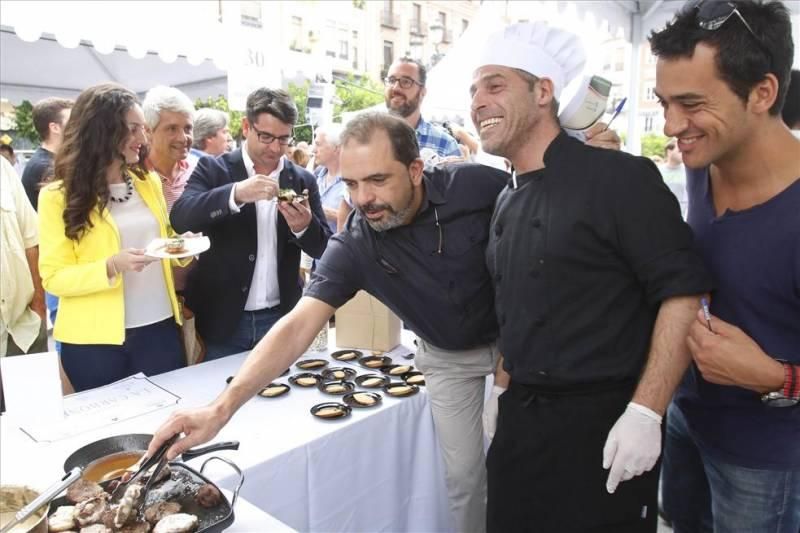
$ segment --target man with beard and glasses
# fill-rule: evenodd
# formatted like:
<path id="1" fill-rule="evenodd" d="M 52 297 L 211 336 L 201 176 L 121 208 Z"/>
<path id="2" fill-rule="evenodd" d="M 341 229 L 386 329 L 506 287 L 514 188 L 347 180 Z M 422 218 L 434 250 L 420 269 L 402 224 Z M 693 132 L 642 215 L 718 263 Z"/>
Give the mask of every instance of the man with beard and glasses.
<path id="1" fill-rule="evenodd" d="M 403 119 L 415 130 L 421 153 L 429 149 L 442 158 L 451 156 L 460 157 L 461 153 L 457 142 L 445 129 L 425 121 L 421 115 L 421 105 L 427 91 L 426 87 L 427 71 L 426 67 L 416 60 L 405 57 L 399 59 L 392 64 L 384 81 L 385 87 L 385 101 L 387 109 L 390 113 Z"/>
<path id="2" fill-rule="evenodd" d="M 700 306 L 700 296 L 712 287 L 699 255 L 693 252 L 691 231 L 682 219 L 678 203 L 649 159 L 587 146 L 568 136 L 560 127 L 556 113 L 558 93 L 583 69 L 583 50 L 578 36 L 540 23 L 519 23 L 491 35 L 483 47 L 473 77 L 471 114 L 485 151 L 511 160 L 516 172 L 497 200 L 487 244 L 487 265 L 493 284 L 504 367 L 511 377 L 509 389 L 500 396 L 496 433 L 487 456 L 488 490 L 487 526 L 490 532 L 533 531 L 656 532 L 656 503 L 662 415 L 691 358 L 684 340 Z"/>

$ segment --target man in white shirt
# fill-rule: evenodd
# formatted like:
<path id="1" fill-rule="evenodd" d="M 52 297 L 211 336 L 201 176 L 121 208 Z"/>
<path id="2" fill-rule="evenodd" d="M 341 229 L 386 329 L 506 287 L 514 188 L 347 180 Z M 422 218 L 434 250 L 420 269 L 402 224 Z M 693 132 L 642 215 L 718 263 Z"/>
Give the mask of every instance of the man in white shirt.
<path id="1" fill-rule="evenodd" d="M 261 88 L 248 96 L 246 116 L 241 123 L 245 142 L 242 148 L 216 158 L 201 158 L 182 195 L 173 206 L 170 218 L 175 231 L 202 232 L 211 239 L 211 249 L 203 254 L 189 277 L 185 293 L 188 306 L 195 312 L 198 332 L 206 342 L 206 359 L 213 359 L 251 349 L 279 318 L 294 307 L 302 292 L 299 265 L 301 250 L 314 258 L 321 257 L 331 233 L 326 221 L 314 175 L 285 158 L 285 147 L 290 143 L 297 112 L 290 95 L 284 91 Z M 277 201 L 278 192 L 289 188 L 299 195 L 307 190 L 307 200 L 292 202 Z"/>

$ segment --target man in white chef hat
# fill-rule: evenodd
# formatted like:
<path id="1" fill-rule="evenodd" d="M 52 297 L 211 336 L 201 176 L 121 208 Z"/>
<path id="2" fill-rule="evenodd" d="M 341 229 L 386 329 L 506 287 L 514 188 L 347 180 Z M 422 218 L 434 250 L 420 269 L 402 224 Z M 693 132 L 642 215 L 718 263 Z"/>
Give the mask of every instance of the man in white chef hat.
<path id="1" fill-rule="evenodd" d="M 662 415 L 690 360 L 684 339 L 699 307 L 700 295 L 712 289 L 701 259 L 692 250 L 692 235 L 682 219 L 680 209 L 652 161 L 617 151 L 596 149 L 567 136 L 560 128 L 557 115 L 559 93 L 582 69 L 586 58 L 579 37 L 541 23 L 519 23 L 490 35 L 473 76 L 471 114 L 485 151 L 511 160 L 514 168 L 513 180 L 498 198 L 489 234 L 487 262 L 494 284 L 504 366 L 511 378 L 508 390 L 494 389 L 494 397 L 500 396 L 496 431 L 487 459 L 488 483 L 488 532 L 531 531 L 656 532 L 656 503 Z"/>

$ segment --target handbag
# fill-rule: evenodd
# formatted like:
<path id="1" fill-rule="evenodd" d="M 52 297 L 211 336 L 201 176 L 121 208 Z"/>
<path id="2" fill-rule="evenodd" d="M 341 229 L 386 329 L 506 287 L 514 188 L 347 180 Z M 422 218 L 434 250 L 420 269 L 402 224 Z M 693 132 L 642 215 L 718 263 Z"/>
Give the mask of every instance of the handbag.
<path id="1" fill-rule="evenodd" d="M 203 362 L 206 354 L 206 348 L 204 343 L 196 330 L 196 319 L 194 313 L 186 306 L 183 296 L 178 296 L 182 315 L 183 323 L 181 327 L 181 338 L 184 348 L 187 366 L 193 365 Z"/>

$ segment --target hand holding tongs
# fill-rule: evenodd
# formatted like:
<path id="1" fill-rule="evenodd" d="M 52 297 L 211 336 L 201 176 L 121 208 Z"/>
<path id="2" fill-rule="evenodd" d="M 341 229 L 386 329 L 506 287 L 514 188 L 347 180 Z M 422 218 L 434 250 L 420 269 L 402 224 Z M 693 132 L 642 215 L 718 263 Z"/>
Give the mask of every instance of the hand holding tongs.
<path id="1" fill-rule="evenodd" d="M 82 468 L 76 467 L 58 482 L 47 489 L 30 503 L 22 508 L 14 515 L 14 519 L 3 527 L 0 531 L 0 533 L 5 533 L 10 530 L 19 523 L 25 520 L 43 506 L 49 503 L 59 494 L 63 491 L 68 488 L 80 478 L 82 473 Z"/>
<path id="2" fill-rule="evenodd" d="M 158 474 L 163 468 L 167 461 L 166 453 L 169 448 L 178 439 L 179 435 L 178 433 L 171 438 L 159 447 L 155 454 L 142 462 L 139 468 L 128 481 L 119 483 L 112 493 L 111 498 L 111 502 L 118 502 L 124 495 L 130 484 L 136 481 L 154 465 L 157 465 L 155 469 L 149 478 L 140 496 L 143 504 L 147 492 L 152 485 Z"/>

